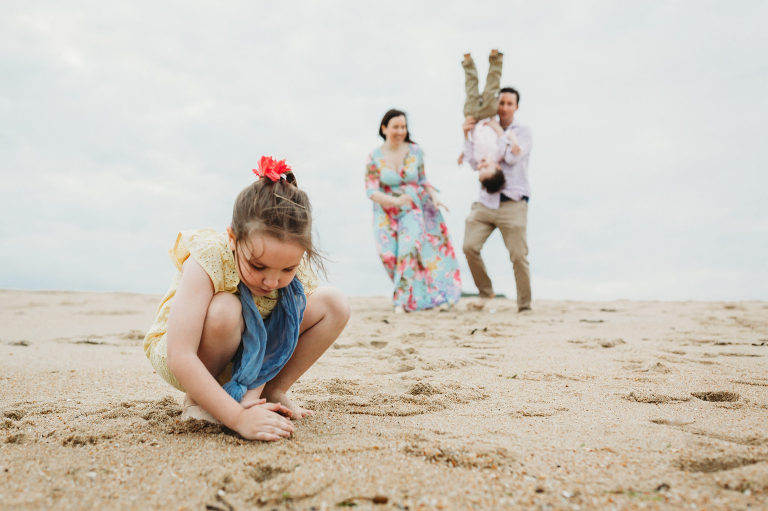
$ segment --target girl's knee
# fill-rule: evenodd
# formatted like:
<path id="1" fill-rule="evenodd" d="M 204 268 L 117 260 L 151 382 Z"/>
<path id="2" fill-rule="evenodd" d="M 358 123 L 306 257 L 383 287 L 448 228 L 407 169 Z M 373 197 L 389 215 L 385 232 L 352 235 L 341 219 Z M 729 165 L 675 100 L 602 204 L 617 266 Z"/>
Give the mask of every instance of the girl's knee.
<path id="1" fill-rule="evenodd" d="M 329 287 L 316 290 L 316 298 L 320 298 L 319 305 L 322 307 L 326 317 L 330 317 L 342 324 L 346 324 L 351 314 L 351 311 L 348 299 L 342 292 L 335 288 Z"/>
<path id="2" fill-rule="evenodd" d="M 209 305 L 205 320 L 204 329 L 208 332 L 218 335 L 227 335 L 235 332 L 239 333 L 242 329 L 242 314 L 240 301 L 238 297 L 231 293 L 224 292 L 215 294 Z"/>

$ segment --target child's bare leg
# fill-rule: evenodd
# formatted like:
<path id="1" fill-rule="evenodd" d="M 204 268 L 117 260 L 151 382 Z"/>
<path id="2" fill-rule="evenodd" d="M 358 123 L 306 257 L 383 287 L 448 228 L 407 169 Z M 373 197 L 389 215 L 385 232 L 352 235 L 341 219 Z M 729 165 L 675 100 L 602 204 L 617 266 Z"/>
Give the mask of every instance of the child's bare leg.
<path id="1" fill-rule="evenodd" d="M 305 417 L 314 413 L 299 406 L 288 397 L 287 391 L 317 360 L 332 344 L 343 330 L 350 316 L 350 310 L 346 298 L 337 290 L 333 288 L 320 288 L 307 298 L 307 304 L 300 328 L 300 334 L 296 349 L 288 362 L 276 377 L 265 385 L 262 395 L 269 402 L 280 403 L 291 411 L 292 418 L 297 419 Z"/>
<path id="2" fill-rule="evenodd" d="M 204 321 L 201 339 L 197 354 L 204 365 L 213 376 L 217 377 L 234 357 L 241 341 L 244 324 L 241 313 L 241 305 L 238 297 L 230 293 L 218 293 L 213 296 Z M 184 403 L 184 418 L 193 418 L 218 423 L 216 419 L 194 402 L 187 394 Z"/>
<path id="3" fill-rule="evenodd" d="M 478 110 L 481 104 L 481 98 L 479 92 L 479 82 L 476 67 L 469 53 L 466 53 L 462 64 L 465 74 L 465 92 L 466 94 L 464 108 L 464 116 L 476 116 Z"/>
<path id="4" fill-rule="evenodd" d="M 245 405 L 252 402 L 257 401 L 260 399 L 265 385 L 262 385 L 257 388 L 252 389 L 248 389 L 245 393 L 241 401 L 241 403 Z"/>

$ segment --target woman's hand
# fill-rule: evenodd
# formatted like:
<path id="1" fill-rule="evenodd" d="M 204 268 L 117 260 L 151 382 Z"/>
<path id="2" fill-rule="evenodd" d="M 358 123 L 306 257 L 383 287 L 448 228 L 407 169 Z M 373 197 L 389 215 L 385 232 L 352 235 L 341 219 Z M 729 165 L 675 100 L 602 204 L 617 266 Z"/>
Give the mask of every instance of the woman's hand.
<path id="1" fill-rule="evenodd" d="M 282 412 L 285 407 L 278 403 L 267 403 L 262 400 L 256 402 L 247 403 L 248 407 L 244 407 L 236 417 L 233 429 L 242 436 L 247 439 L 251 440 L 274 441 L 289 437 L 295 429 L 290 420 L 278 414 L 278 412 Z"/>
<path id="2" fill-rule="evenodd" d="M 410 204 L 412 205 L 413 204 L 413 200 L 410 195 L 409 195 L 405 193 L 395 199 L 396 205 L 400 207 L 404 207 Z"/>
<path id="3" fill-rule="evenodd" d="M 435 190 L 428 188 L 430 197 L 434 205 L 438 208 L 442 207 L 446 212 L 450 211 L 448 207 L 443 203 L 440 201 L 439 196 Z"/>
<path id="4" fill-rule="evenodd" d="M 446 212 L 450 212 L 449 208 L 445 204 L 438 200 L 434 200 L 433 198 L 433 203 L 434 203 L 436 207 L 444 209 Z"/>

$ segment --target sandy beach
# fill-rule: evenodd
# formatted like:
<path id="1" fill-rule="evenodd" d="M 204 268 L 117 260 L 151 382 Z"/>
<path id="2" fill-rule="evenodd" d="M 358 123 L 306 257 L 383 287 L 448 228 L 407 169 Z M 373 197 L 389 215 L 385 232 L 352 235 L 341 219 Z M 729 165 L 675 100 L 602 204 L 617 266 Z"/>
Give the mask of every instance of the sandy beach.
<path id="1" fill-rule="evenodd" d="M 180 509 L 192 510 L 291 509 L 708 509 L 766 509 L 768 498 L 768 302 L 610 302 L 536 301 L 532 313 L 516 314 L 514 301 L 497 299 L 484 312 L 468 312 L 461 303 L 453 311 L 394 315 L 386 298 L 352 298 L 352 320 L 337 342 L 293 388 L 295 399 L 318 413 L 298 423 L 293 438 L 270 444 L 246 441 L 222 427 L 179 419 L 181 394 L 155 375 L 140 346 L 160 297 L 139 294 L 0 291 L 0 509 Z"/>

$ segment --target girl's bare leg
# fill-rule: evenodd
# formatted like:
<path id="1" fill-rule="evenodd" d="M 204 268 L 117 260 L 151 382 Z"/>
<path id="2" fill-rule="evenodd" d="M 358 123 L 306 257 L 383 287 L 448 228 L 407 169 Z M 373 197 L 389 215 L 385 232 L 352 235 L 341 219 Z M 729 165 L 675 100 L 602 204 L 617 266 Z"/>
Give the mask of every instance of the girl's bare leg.
<path id="1" fill-rule="evenodd" d="M 244 326 L 241 313 L 241 305 L 238 297 L 229 293 L 218 293 L 213 296 L 204 321 L 203 330 L 197 354 L 200 359 L 211 374 L 216 378 L 233 358 L 239 346 Z M 210 422 L 219 423 L 216 419 L 194 402 L 189 396 L 185 394 L 183 418 L 193 418 Z"/>
<path id="2" fill-rule="evenodd" d="M 307 304 L 302 322 L 300 326 L 300 334 L 297 346 L 291 358 L 276 377 L 265 385 L 262 395 L 268 402 L 280 403 L 291 411 L 292 419 L 298 419 L 314 414 L 309 410 L 302 408 L 293 402 L 287 395 L 288 390 L 317 360 L 333 343 L 338 337 L 344 328 L 350 316 L 350 310 L 347 300 L 342 293 L 333 288 L 319 288 L 307 298 Z"/>

